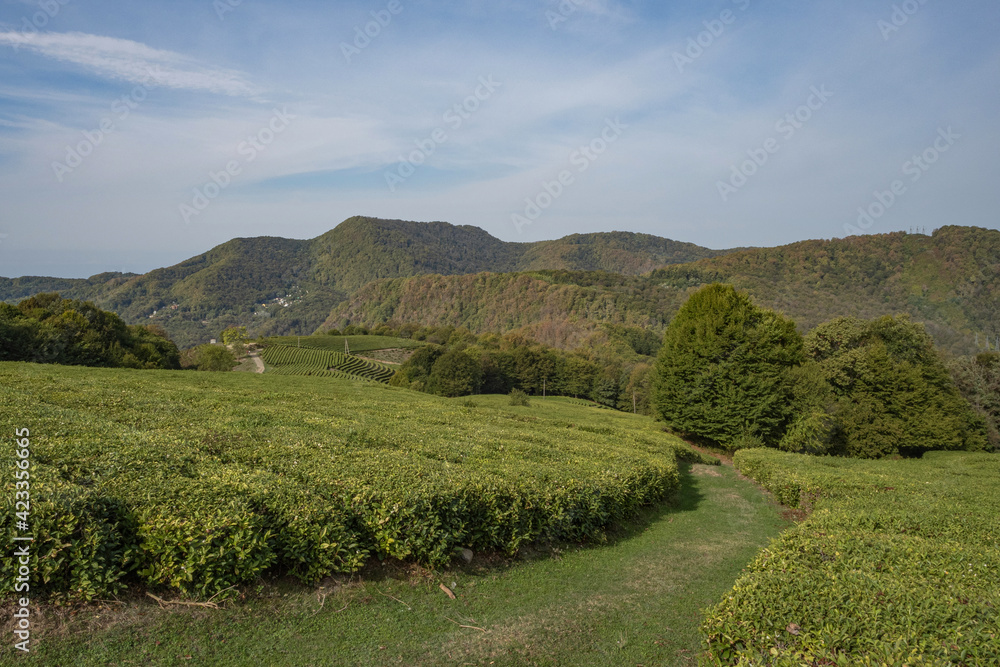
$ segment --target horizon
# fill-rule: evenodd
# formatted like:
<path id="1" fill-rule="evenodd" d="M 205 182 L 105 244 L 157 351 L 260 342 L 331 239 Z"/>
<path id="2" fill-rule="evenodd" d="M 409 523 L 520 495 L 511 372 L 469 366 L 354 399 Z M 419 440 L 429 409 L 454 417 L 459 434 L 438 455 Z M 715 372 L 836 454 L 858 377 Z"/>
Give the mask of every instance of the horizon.
<path id="1" fill-rule="evenodd" d="M 505 242 L 532 242 L 612 229 L 667 238 L 710 248 L 771 247 L 807 240 L 957 225 L 1000 229 L 1000 192 L 993 181 L 1000 168 L 1000 92 L 990 83 L 1000 79 L 1000 5 L 978 0 L 955 6 L 923 0 L 788 7 L 774 1 L 732 0 L 664 5 L 610 0 L 523 0 L 497 5 L 398 0 L 266 3 L 240 0 L 156 1 L 125 7 L 106 2 L 4 0 L 0 9 L 0 275 L 85 277 L 109 271 L 139 273 L 174 264 L 237 237 L 315 238 L 361 210 L 381 219 L 430 220 L 476 226 Z"/>
<path id="2" fill-rule="evenodd" d="M 371 216 L 351 216 L 329 230 L 309 238 L 286 237 L 270 235 L 262 235 L 251 237 L 234 237 L 188 256 L 181 257 L 170 263 L 152 267 L 144 271 L 117 271 L 109 269 L 83 276 L 27 274 L 12 276 L 0 275 L 0 279 L 39 278 L 52 278 L 70 280 L 88 279 L 106 273 L 116 273 L 139 276 L 155 270 L 174 266 L 192 258 L 204 254 L 221 246 L 240 239 L 269 238 L 304 241 L 311 241 L 335 229 L 345 222 L 357 217 L 382 221 L 388 220 Z M 777 246 L 735 246 L 727 248 L 715 248 L 693 244 L 711 250 L 731 250 L 735 248 L 746 250 L 780 247 L 812 241 L 825 241 L 838 240 L 834 238 L 811 238 L 801 239 Z M 576 235 L 611 234 L 618 233 L 647 234 L 644 232 L 632 232 L 625 230 L 609 230 L 605 231 L 583 233 L 575 232 L 551 239 L 540 239 L 526 243 L 536 243 L 561 240 Z M 876 236 L 894 233 L 903 233 L 931 237 L 941 226 L 927 232 L 914 230 L 901 230 L 861 235 L 864 236 Z M 400 222 L 419 224 L 430 224 L 441 223 L 458 226 L 448 222 L 439 220 L 427 221 L 404 220 Z M 681 243 L 693 243 L 688 241 L 646 234 L 660 239 Z M 505 243 L 515 243 L 519 241 L 506 241 L 490 234 L 488 230 L 477 227 L 492 237 Z M 965 225 L 955 225 L 961 227 L 972 227 Z"/>

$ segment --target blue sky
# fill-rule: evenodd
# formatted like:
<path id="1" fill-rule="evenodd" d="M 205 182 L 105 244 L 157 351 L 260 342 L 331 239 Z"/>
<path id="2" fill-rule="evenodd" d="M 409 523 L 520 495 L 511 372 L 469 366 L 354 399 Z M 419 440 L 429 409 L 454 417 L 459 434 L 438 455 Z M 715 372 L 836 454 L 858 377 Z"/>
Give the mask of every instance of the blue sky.
<path id="1" fill-rule="evenodd" d="M 265 235 L 311 239 L 355 214 L 476 225 L 507 241 L 534 241 L 579 232 L 622 230 L 643 232 L 718 248 L 964 224 L 1000 228 L 1000 5 L 994 0 L 847 0 L 836 3 L 751 0 L 696 2 L 617 2 L 613 0 L 515 0 L 511 2 L 392 0 L 364 2 L 228 0 L 158 1 L 0 0 L 0 275 L 88 276 L 108 269 L 141 272 L 180 261 L 232 238 Z"/>

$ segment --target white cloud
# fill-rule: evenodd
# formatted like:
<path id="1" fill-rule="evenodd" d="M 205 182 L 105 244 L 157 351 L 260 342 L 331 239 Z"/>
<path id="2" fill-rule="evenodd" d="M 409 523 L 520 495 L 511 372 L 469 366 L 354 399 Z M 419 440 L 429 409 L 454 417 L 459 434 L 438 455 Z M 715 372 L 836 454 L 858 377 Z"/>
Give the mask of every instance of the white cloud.
<path id="1" fill-rule="evenodd" d="M 42 33 L 30 35 L 16 31 L 0 32 L 0 45 L 26 48 L 40 55 L 79 66 L 99 76 L 134 83 L 146 83 L 152 80 L 156 85 L 176 89 L 210 92 L 234 96 L 251 96 L 259 92 L 240 72 L 200 64 L 195 59 L 170 51 L 156 49 L 135 41 L 82 33 Z"/>

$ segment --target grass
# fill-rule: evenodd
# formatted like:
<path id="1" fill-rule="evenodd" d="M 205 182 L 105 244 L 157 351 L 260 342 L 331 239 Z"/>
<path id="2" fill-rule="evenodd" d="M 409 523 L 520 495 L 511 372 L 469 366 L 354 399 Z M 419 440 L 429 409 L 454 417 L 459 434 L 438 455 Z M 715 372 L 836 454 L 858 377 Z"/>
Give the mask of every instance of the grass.
<path id="1" fill-rule="evenodd" d="M 149 599 L 98 608 L 44 609 L 31 654 L 17 663 L 92 665 L 162 664 L 263 665 L 694 665 L 698 653 L 701 610 L 720 598 L 764 544 L 784 527 L 778 508 L 730 468 L 695 464 L 683 468 L 681 490 L 673 505 L 651 508 L 615 533 L 608 545 L 585 548 L 575 545 L 555 546 L 508 561 L 477 554 L 471 565 L 435 573 L 390 562 L 372 565 L 359 577 L 324 581 L 325 588 L 308 588 L 288 582 L 265 585 L 260 598 L 232 603 L 224 609 L 160 609 Z M 572 413 L 556 398 L 552 407 L 566 417 L 587 410 L 574 407 Z M 450 600 L 438 586 L 443 583 L 454 589 L 458 599 Z M 601 418 L 623 419 L 629 416 L 600 411 Z M 485 402 L 504 398 L 476 397 Z"/>
<path id="2" fill-rule="evenodd" d="M 813 514 L 762 552 L 748 572 L 712 612 L 706 627 L 717 664 L 956 665 L 1000 665 L 1000 632 L 996 623 L 1000 592 L 995 573 L 1000 570 L 1000 458 L 996 455 L 931 451 L 921 459 L 866 461 L 788 454 L 768 449 L 738 452 L 733 462 L 789 505 L 810 504 Z"/>

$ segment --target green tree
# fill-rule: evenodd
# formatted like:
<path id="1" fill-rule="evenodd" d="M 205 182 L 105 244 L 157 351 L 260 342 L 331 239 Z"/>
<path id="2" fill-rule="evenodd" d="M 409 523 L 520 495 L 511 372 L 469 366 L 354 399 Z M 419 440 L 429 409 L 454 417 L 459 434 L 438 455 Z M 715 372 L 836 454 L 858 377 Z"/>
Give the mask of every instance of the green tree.
<path id="1" fill-rule="evenodd" d="M 818 327 L 805 338 L 805 352 L 818 364 L 838 403 L 836 418 L 839 432 L 836 439 L 838 453 L 854 457 L 875 458 L 900 454 L 917 456 L 928 450 L 980 450 L 986 447 L 986 423 L 961 396 L 931 339 L 921 325 L 911 322 L 907 316 L 886 316 L 869 321 L 840 317 Z"/>
<path id="2" fill-rule="evenodd" d="M 231 371 L 238 363 L 232 353 L 226 347 L 219 345 L 206 344 L 186 350 L 181 355 L 181 367 L 202 371 Z"/>
<path id="3" fill-rule="evenodd" d="M 975 357 L 964 357 L 950 361 L 949 369 L 961 394 L 986 421 L 989 441 L 994 449 L 1000 450 L 1000 353 L 989 352 L 980 354 Z"/>
<path id="4" fill-rule="evenodd" d="M 439 357 L 434 363 L 428 382 L 428 389 L 433 393 L 448 397 L 454 397 L 472 394 L 478 389 L 481 377 L 481 368 L 479 363 L 476 359 L 462 351 L 450 350 Z"/>
<path id="5" fill-rule="evenodd" d="M 682 307 L 668 327 L 657 359 L 652 402 L 655 412 L 675 431 L 730 447 L 749 439 L 771 445 L 778 443 L 792 417 L 790 370 L 803 361 L 802 338 L 796 331 L 793 322 L 772 311 L 757 307 L 748 296 L 729 285 L 712 284 L 694 293 Z"/>

